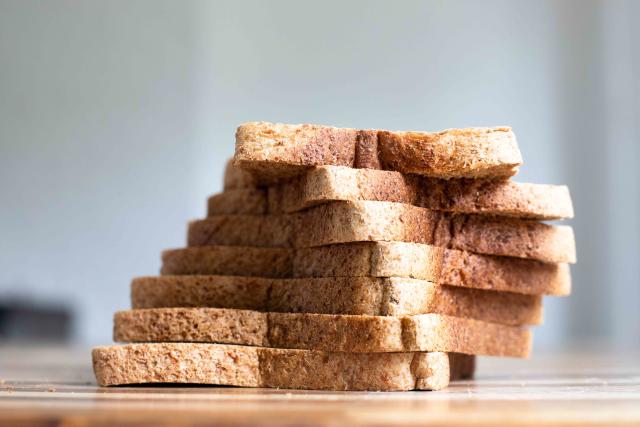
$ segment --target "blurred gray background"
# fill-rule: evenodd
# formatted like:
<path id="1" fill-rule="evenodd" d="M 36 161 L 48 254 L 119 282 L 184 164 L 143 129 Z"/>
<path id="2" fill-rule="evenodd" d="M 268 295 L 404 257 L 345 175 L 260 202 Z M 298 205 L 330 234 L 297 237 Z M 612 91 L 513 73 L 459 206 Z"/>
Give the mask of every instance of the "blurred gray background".
<path id="1" fill-rule="evenodd" d="M 9 306 L 16 302 L 71 311 L 73 340 L 86 343 L 111 343 L 112 312 L 129 307 L 129 280 L 134 276 L 158 273 L 161 249 L 185 245 L 186 221 L 205 215 L 205 197 L 221 189 L 223 163 L 233 152 L 235 127 L 243 121 L 309 122 L 349 127 L 432 130 L 451 127 L 513 125 L 526 162 L 517 180 L 544 183 L 565 183 L 570 186 L 577 215 L 572 222 L 577 236 L 579 262 L 574 268 L 574 293 L 570 298 L 546 300 L 546 324 L 535 331 L 537 348 L 554 349 L 575 345 L 596 344 L 622 349 L 640 346 L 640 229 L 639 225 L 640 67 L 640 1 L 400 1 L 396 2 L 202 1 L 0 1 L 0 301 Z"/>

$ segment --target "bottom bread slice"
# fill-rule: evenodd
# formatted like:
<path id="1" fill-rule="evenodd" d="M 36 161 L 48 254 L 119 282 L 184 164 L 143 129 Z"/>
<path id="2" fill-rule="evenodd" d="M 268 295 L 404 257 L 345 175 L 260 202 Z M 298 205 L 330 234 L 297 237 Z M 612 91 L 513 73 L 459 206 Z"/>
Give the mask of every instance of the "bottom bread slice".
<path id="1" fill-rule="evenodd" d="M 92 352 L 94 372 L 99 386 L 154 383 L 181 383 L 255 387 L 287 388 L 294 389 L 394 391 L 413 390 L 438 390 L 446 387 L 451 379 L 467 378 L 473 375 L 475 361 L 473 356 L 455 354 L 410 352 L 406 353 L 340 353 L 213 344 L 175 343 L 147 343 L 97 347 Z"/>
<path id="2" fill-rule="evenodd" d="M 528 357 L 531 345 L 531 332 L 523 328 L 443 315 L 431 314 L 398 317 L 382 316 L 312 314 L 302 313 L 268 313 L 246 310 L 211 308 L 163 308 L 159 309 L 139 309 L 117 312 L 114 317 L 114 340 L 120 342 L 198 342 L 247 345 L 266 347 L 361 353 L 384 352 L 450 352 L 481 355 L 519 357 Z"/>

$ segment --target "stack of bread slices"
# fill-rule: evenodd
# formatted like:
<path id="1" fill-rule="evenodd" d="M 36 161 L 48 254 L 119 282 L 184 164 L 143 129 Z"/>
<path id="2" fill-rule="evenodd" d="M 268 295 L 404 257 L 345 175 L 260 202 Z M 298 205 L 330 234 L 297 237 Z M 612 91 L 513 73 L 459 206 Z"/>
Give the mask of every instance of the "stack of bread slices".
<path id="1" fill-rule="evenodd" d="M 531 346 L 530 327 L 542 323 L 542 295 L 565 296 L 571 292 L 569 265 L 576 260 L 572 228 L 542 223 L 574 216 L 567 187 L 511 182 L 522 161 L 513 132 L 508 128 L 453 129 L 435 133 L 345 129 L 312 125 L 288 125 L 259 122 L 240 125 L 236 134 L 236 153 L 225 172 L 224 191 L 208 199 L 208 217 L 188 224 L 188 247 L 163 252 L 161 276 L 133 279 L 131 294 L 133 310 L 115 313 L 114 340 L 128 344 L 96 348 L 93 352 L 94 371 L 101 386 L 142 383 L 185 383 L 330 390 L 435 390 L 447 387 L 449 380 L 473 376 L 475 355 L 527 357 Z"/>

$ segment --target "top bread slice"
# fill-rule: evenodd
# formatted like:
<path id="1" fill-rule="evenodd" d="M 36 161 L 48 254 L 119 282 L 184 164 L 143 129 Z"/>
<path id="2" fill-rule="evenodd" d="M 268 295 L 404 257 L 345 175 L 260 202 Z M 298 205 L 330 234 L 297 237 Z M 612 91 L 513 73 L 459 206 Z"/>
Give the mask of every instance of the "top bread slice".
<path id="1" fill-rule="evenodd" d="M 311 168 L 305 173 L 296 178 L 266 187 L 257 187 L 254 181 L 246 177 L 247 172 L 240 170 L 228 162 L 225 172 L 225 192 L 211 197 L 208 206 L 209 214 L 251 214 L 258 215 L 296 212 L 323 203 L 335 201 L 382 201 L 404 203 L 436 210 L 458 213 L 483 214 L 541 220 L 573 218 L 573 209 L 569 189 L 565 186 L 519 183 L 508 180 L 478 180 L 460 179 L 442 180 L 390 171 L 351 168 L 339 166 L 323 166 Z"/>
<path id="2" fill-rule="evenodd" d="M 452 129 L 432 133 L 426 132 L 398 132 L 341 128 L 308 124 L 297 125 L 261 122 L 249 122 L 238 127 L 236 135 L 235 165 L 249 172 L 260 182 L 273 182 L 300 174 L 311 166 L 333 165 L 360 168 L 393 170 L 404 173 L 411 173 L 440 178 L 463 178 L 508 177 L 514 175 L 523 161 L 513 133 L 509 127 Z"/>
<path id="3" fill-rule="evenodd" d="M 475 363 L 474 356 L 458 354 L 412 352 L 394 353 L 343 353 L 199 343 L 144 343 L 93 348 L 92 354 L 93 367 L 99 386 L 110 386 L 132 384 L 183 383 L 251 387 L 266 387 L 290 389 L 329 390 L 345 391 L 350 390 L 385 391 L 426 390 L 438 390 L 446 387 L 451 379 L 470 378 L 473 374 Z"/>

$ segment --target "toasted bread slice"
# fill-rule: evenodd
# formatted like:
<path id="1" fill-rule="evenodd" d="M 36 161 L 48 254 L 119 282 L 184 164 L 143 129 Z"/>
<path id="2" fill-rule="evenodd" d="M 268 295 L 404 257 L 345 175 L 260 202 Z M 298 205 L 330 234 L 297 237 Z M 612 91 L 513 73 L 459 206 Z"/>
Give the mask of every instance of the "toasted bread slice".
<path id="1" fill-rule="evenodd" d="M 317 351 L 266 348 L 231 345 L 191 343 L 145 343 L 99 347 L 92 349 L 93 367 L 98 384 L 106 386 L 134 384 L 178 383 L 220 385 L 247 387 L 265 387 L 290 389 L 395 391 L 414 390 L 438 390 L 446 387 L 451 380 L 472 377 L 475 365 L 473 356 L 441 353 L 332 353 Z"/>
<path id="2" fill-rule="evenodd" d="M 540 324 L 542 320 L 542 297 L 505 292 L 487 291 L 448 286 L 439 286 L 427 281 L 403 278 L 381 278 L 359 277 L 291 279 L 278 279 L 232 276 L 160 276 L 135 278 L 131 285 L 132 308 L 205 307 L 229 308 L 273 312 L 293 312 L 334 314 L 395 316 L 434 313 L 481 320 L 489 322 L 511 325 Z"/>
<path id="3" fill-rule="evenodd" d="M 405 277 L 425 280 L 440 284 L 490 290 L 503 291 L 534 295 L 569 295 L 571 288 L 570 268 L 565 264 L 554 264 L 522 259 L 471 254 L 467 252 L 442 248 L 429 245 L 395 242 L 362 242 L 301 249 L 244 247 L 240 246 L 213 246 L 166 250 L 162 256 L 163 263 L 161 271 L 162 275 L 226 275 L 280 278 L 336 277 Z"/>
<path id="4" fill-rule="evenodd" d="M 208 202 L 208 215 L 233 214 L 250 214 L 257 215 L 295 212 L 320 204 L 335 201 L 384 201 L 410 204 L 421 207 L 449 212 L 509 216 L 528 219 L 545 220 L 572 218 L 574 213 L 569 191 L 566 186 L 520 183 L 507 180 L 442 180 L 403 174 L 398 172 L 368 169 L 359 169 L 337 166 L 313 167 L 297 178 L 267 187 L 248 187 L 227 189 L 222 193 L 212 196 Z M 224 176 L 247 173 L 243 171 L 234 173 L 229 170 L 239 170 L 229 163 Z"/>
<path id="5" fill-rule="evenodd" d="M 507 177 L 514 175 L 523 161 L 514 134 L 509 127 L 454 129 L 437 132 L 399 132 L 347 129 L 307 124 L 295 125 L 261 122 L 244 123 L 237 129 L 236 136 L 235 164 L 242 169 L 249 171 L 259 182 L 271 182 L 295 176 L 314 166 L 331 165 L 361 168 L 394 170 L 399 172 L 419 174 L 439 178 L 462 178 Z"/>
<path id="6" fill-rule="evenodd" d="M 374 352 L 437 351 L 481 355 L 520 357 L 528 357 L 531 344 L 531 332 L 525 328 L 435 314 L 425 314 L 401 317 L 296 313 L 267 313 L 255 311 L 218 308 L 157 308 L 153 309 L 139 309 L 117 312 L 114 317 L 114 340 L 121 342 L 203 342 L 328 351 L 369 353 Z"/>
<path id="7" fill-rule="evenodd" d="M 354 202 L 336 202 L 320 205 L 300 213 L 262 216 L 248 215 L 220 215 L 193 222 L 189 225 L 188 246 L 229 245 L 267 247 L 312 247 L 332 244 L 365 241 L 399 241 L 429 244 L 476 253 L 532 259 L 547 262 L 576 262 L 575 243 L 572 227 L 566 226 L 553 226 L 534 221 L 475 215 L 449 214 L 399 203 L 371 201 Z"/>

